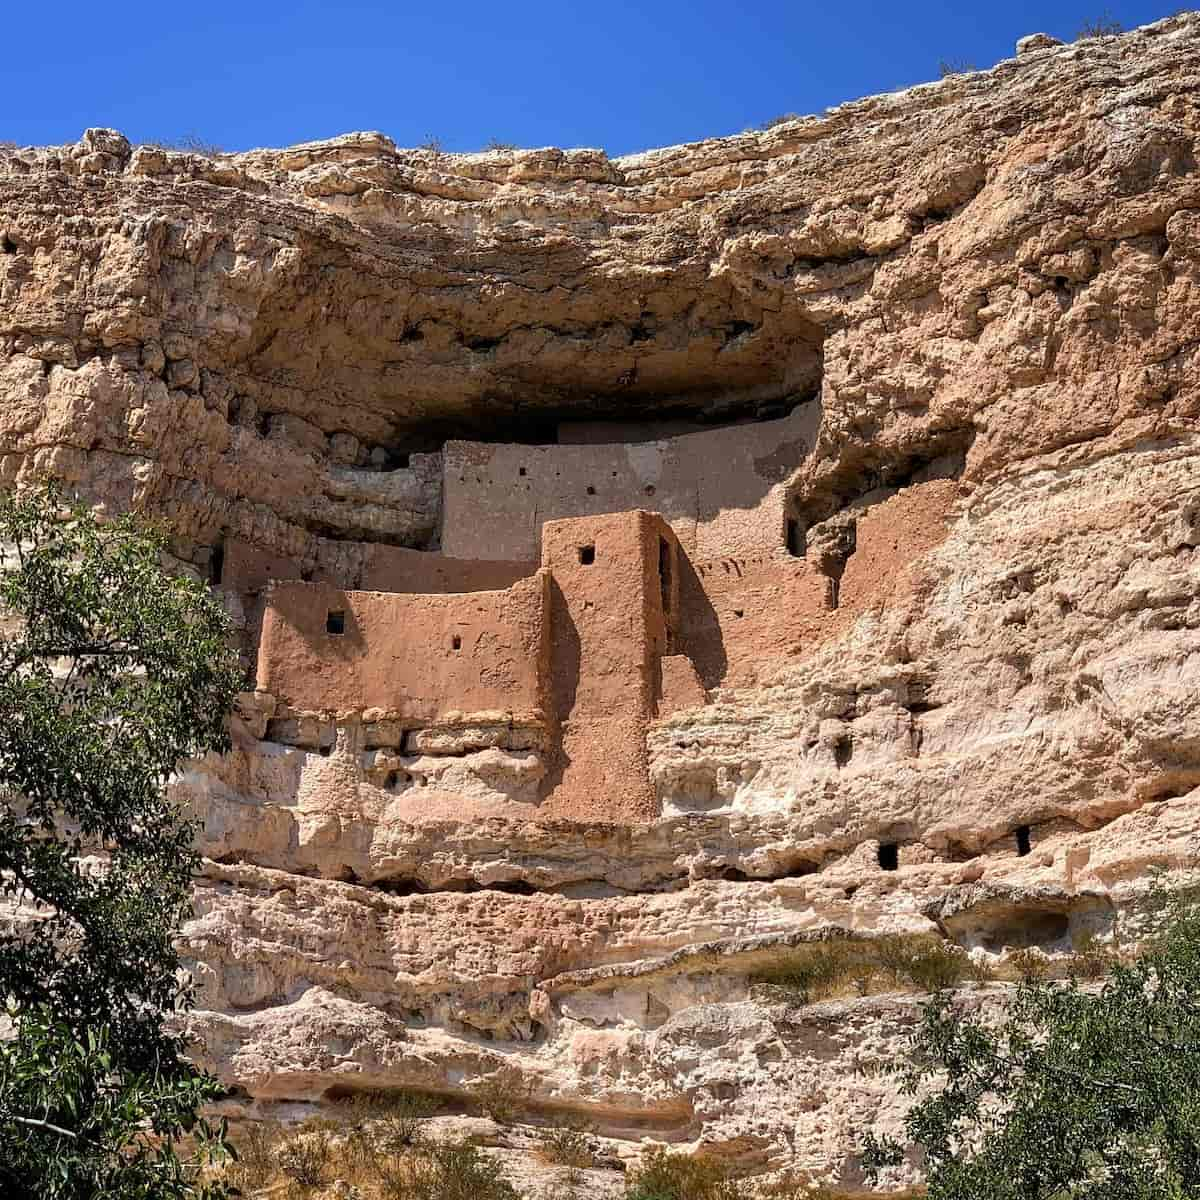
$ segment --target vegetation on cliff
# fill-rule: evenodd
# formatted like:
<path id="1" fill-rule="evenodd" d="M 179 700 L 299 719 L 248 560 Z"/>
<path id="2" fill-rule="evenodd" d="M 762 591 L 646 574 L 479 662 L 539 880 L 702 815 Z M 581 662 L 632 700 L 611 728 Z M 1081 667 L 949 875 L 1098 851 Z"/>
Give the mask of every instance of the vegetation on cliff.
<path id="1" fill-rule="evenodd" d="M 908 1094 L 934 1087 L 906 1116 L 906 1139 L 924 1149 L 931 1200 L 1101 1200 L 1169 1200 L 1198 1194 L 1200 1180 L 1200 907 L 1193 896 L 1154 889 L 1151 898 L 1156 930 L 1128 963 L 1114 961 L 1103 985 L 1032 978 L 1020 984 L 1001 1014 L 965 1014 L 949 992 L 931 1000 L 911 1040 L 912 1064 L 905 1073 Z M 895 1138 L 869 1138 L 867 1162 L 874 1172 L 902 1161 L 905 1147 Z"/>
<path id="2" fill-rule="evenodd" d="M 204 584 L 162 570 L 162 540 L 125 517 L 103 523 L 87 510 L 64 508 L 52 490 L 0 501 L 0 890 L 8 916 L 0 942 L 0 988 L 12 1036 L 0 1045 L 0 1193 L 51 1198 L 106 1196 L 161 1198 L 219 1194 L 199 1180 L 201 1160 L 220 1147 L 220 1138 L 196 1114 L 220 1088 L 183 1057 L 184 1039 L 166 1025 L 171 1014 L 187 1006 L 190 994 L 172 938 L 190 907 L 194 831 L 164 785 L 182 760 L 226 745 L 225 722 L 239 679 L 224 612 Z M 177 1152 L 183 1137 L 200 1151 Z"/>

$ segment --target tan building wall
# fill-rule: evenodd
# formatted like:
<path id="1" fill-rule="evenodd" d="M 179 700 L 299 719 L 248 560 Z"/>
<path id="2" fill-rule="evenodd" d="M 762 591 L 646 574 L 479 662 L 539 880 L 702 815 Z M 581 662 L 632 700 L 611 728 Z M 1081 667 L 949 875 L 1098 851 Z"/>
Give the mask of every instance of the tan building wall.
<path id="1" fill-rule="evenodd" d="M 532 575 L 537 570 L 537 559 L 518 562 L 499 560 L 467 560 L 450 558 L 442 554 L 389 545 L 352 543 L 332 543 L 330 548 L 340 553 L 320 556 L 313 570 L 313 579 L 355 590 L 434 594 L 505 589 L 518 580 Z M 302 579 L 299 562 L 232 538 L 220 547 L 220 585 L 228 590 L 245 594 L 261 592 L 269 583 Z"/>
<path id="2" fill-rule="evenodd" d="M 444 449 L 443 552 L 456 558 L 527 560 L 538 558 L 542 525 L 557 519 L 622 512 L 640 508 L 661 512 L 673 527 L 686 553 L 695 558 L 759 554 L 784 544 L 784 485 L 813 445 L 819 413 L 814 402 L 779 420 L 739 425 L 630 444 L 503 445 L 452 440 Z"/>
<path id="3" fill-rule="evenodd" d="M 506 590 L 446 595 L 413 595 L 343 590 L 321 583 L 284 583 L 273 586 L 268 594 L 259 653 L 258 686 L 298 710 L 333 712 L 379 709 L 399 719 L 424 724 L 452 721 L 465 714 L 502 713 L 525 719 L 540 719 L 544 711 L 542 687 L 547 675 L 547 577 L 542 572 Z M 341 633 L 329 631 L 340 623 Z"/>
<path id="4" fill-rule="evenodd" d="M 856 540 L 837 587 L 812 559 L 791 557 L 784 551 L 752 556 L 725 555 L 711 560 L 682 562 L 680 650 L 690 658 L 705 687 L 753 685 L 780 660 L 803 653 L 852 624 L 864 612 L 899 600 L 916 585 L 912 568 L 948 535 L 948 521 L 957 493 L 956 481 L 941 479 L 910 486 L 864 510 L 855 520 Z"/>
<path id="5" fill-rule="evenodd" d="M 679 558 L 677 542 L 669 526 L 654 513 L 636 512 L 547 523 L 543 532 L 543 566 L 551 577 L 551 706 L 559 732 L 560 750 L 551 768 L 546 808 L 550 814 L 597 820 L 645 820 L 657 814 L 657 803 L 648 775 L 646 727 L 655 714 L 660 683 L 659 664 L 673 639 L 679 608 Z"/>
<path id="6" fill-rule="evenodd" d="M 500 560 L 472 560 L 451 558 L 446 555 L 391 546 L 379 545 L 373 547 L 363 566 L 360 586 L 363 590 L 431 594 L 460 593 L 506 589 L 519 580 L 531 576 L 537 569 L 536 558 L 519 562 Z"/>
<path id="7" fill-rule="evenodd" d="M 745 683 L 768 654 L 780 658 L 798 649 L 830 607 L 829 580 L 804 559 L 790 558 L 784 551 L 744 557 L 728 556 L 684 565 L 682 583 L 682 628 L 679 647 L 691 659 L 705 688 Z"/>

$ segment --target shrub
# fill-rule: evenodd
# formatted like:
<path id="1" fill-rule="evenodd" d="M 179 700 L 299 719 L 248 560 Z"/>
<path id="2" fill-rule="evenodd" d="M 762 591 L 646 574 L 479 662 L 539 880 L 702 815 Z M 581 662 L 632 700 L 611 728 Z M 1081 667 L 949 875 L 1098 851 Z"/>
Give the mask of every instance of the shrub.
<path id="1" fill-rule="evenodd" d="M 769 130 L 784 124 L 802 119 L 801 115 L 793 112 L 787 112 L 768 119 L 759 127 L 763 130 Z"/>
<path id="2" fill-rule="evenodd" d="M 545 1130 L 539 1136 L 539 1154 L 547 1163 L 581 1169 L 595 1166 L 596 1159 L 591 1140 L 584 1130 L 576 1127 L 564 1126 Z"/>
<path id="3" fill-rule="evenodd" d="M 275 1155 L 276 1164 L 280 1173 L 302 1188 L 311 1188 L 319 1186 L 327 1182 L 329 1167 L 334 1156 L 332 1123 L 314 1118 L 303 1123 L 277 1147 Z"/>
<path id="4" fill-rule="evenodd" d="M 276 1148 L 281 1136 L 281 1126 L 276 1121 L 261 1121 L 246 1125 L 233 1142 L 237 1156 L 237 1164 L 230 1172 L 234 1182 L 243 1189 L 263 1187 L 269 1182 L 276 1169 Z"/>
<path id="5" fill-rule="evenodd" d="M 473 1102 L 488 1116 L 499 1124 L 512 1124 L 518 1113 L 528 1103 L 533 1087 L 532 1081 L 526 1081 L 519 1070 L 509 1067 L 503 1067 L 491 1075 L 476 1081 L 466 1089 Z"/>
<path id="6" fill-rule="evenodd" d="M 945 78 L 955 75 L 977 72 L 978 68 L 974 62 L 963 59 L 943 59 L 937 64 L 940 77 Z"/>
<path id="7" fill-rule="evenodd" d="M 909 987 L 928 992 L 954 987 L 967 980 L 982 980 L 990 977 L 987 969 L 974 963 L 961 947 L 930 934 L 887 935 L 872 939 L 848 939 L 808 943 L 789 950 L 752 975 L 752 981 L 776 986 L 796 994 L 804 1004 L 849 990 L 860 996 L 883 987 Z"/>
<path id="8" fill-rule="evenodd" d="M 723 1164 L 709 1156 L 673 1153 L 662 1147 L 651 1147 L 645 1152 L 640 1163 L 626 1179 L 625 1200 L 748 1200 L 748 1195 L 735 1180 L 730 1179 Z"/>
<path id="9" fill-rule="evenodd" d="M 1120 956 L 1114 948 L 1102 944 L 1092 932 L 1085 932 L 1078 940 L 1078 947 L 1065 961 L 1068 977 L 1086 980 L 1096 980 L 1106 977 L 1120 962 Z"/>
<path id="10" fill-rule="evenodd" d="M 815 1186 L 810 1180 L 790 1172 L 776 1180 L 760 1186 L 755 1195 L 755 1200 L 825 1200 L 826 1194 L 825 1189 Z"/>
<path id="11" fill-rule="evenodd" d="M 510 142 L 503 141 L 493 138 L 489 138 L 486 144 L 485 149 L 490 152 L 506 152 L 518 150 L 517 144 Z"/>
<path id="12" fill-rule="evenodd" d="M 1031 948 L 1024 948 L 1007 955 L 1004 964 L 1005 973 L 1013 976 L 1021 982 L 1040 982 L 1050 977 L 1051 967 L 1049 959 L 1038 950 Z"/>
<path id="13" fill-rule="evenodd" d="M 771 963 L 752 975 L 753 981 L 769 984 L 797 994 L 803 1004 L 828 996 L 840 985 L 868 966 L 857 943 L 846 941 L 805 943 L 779 956 Z"/>
<path id="14" fill-rule="evenodd" d="M 881 968 L 897 986 L 910 985 L 919 990 L 931 993 L 957 986 L 967 980 L 981 981 L 991 976 L 987 969 L 974 963 L 962 947 L 928 935 L 907 936 L 889 935 L 872 942 L 874 954 Z"/>
<path id="15" fill-rule="evenodd" d="M 351 1112 L 359 1134 L 363 1136 L 369 1146 L 377 1147 L 382 1153 L 395 1154 L 414 1145 L 419 1140 L 421 1123 L 439 1110 L 444 1102 L 438 1097 L 418 1091 L 401 1090 L 396 1092 L 370 1093 L 355 1097 L 351 1103 Z"/>
<path id="16" fill-rule="evenodd" d="M 470 1142 L 459 1141 L 427 1144 L 395 1162 L 393 1170 L 381 1179 L 385 1200 L 519 1200 L 518 1195 L 504 1177 L 501 1166 Z"/>
<path id="17" fill-rule="evenodd" d="M 153 148 L 193 154 L 208 158 L 214 158 L 219 157 L 227 153 L 224 147 L 217 144 L 205 141 L 195 134 L 189 134 L 171 141 L 151 141 L 143 144 Z"/>
<path id="18" fill-rule="evenodd" d="M 1124 28 L 1121 23 L 1113 18 L 1111 12 L 1105 8 L 1097 17 L 1084 22 L 1076 36 L 1076 40 L 1084 40 L 1102 37 L 1112 36 L 1122 33 Z"/>

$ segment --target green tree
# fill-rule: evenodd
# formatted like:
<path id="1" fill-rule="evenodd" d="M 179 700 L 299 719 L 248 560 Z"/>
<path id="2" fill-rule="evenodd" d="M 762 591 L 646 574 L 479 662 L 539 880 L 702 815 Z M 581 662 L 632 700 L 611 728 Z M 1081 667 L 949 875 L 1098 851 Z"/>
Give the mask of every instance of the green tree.
<path id="1" fill-rule="evenodd" d="M 912 1039 L 913 1065 L 904 1073 L 907 1093 L 933 1089 L 907 1113 L 906 1134 L 923 1149 L 931 1200 L 1174 1200 L 1200 1195 L 1200 908 L 1190 896 L 1169 896 L 1156 886 L 1152 898 L 1156 929 L 1132 963 L 1115 965 L 1102 986 L 1034 980 L 1021 984 L 999 1014 L 965 1017 L 947 992 L 930 1002 Z M 904 1148 L 893 1139 L 870 1137 L 864 1158 L 870 1174 L 901 1161 Z"/>
<path id="2" fill-rule="evenodd" d="M 190 1004 L 191 992 L 172 940 L 189 911 L 195 831 L 164 786 L 181 760 L 226 745 L 226 718 L 240 677 L 224 611 L 204 584 L 162 570 L 162 535 L 141 529 L 128 517 L 102 523 L 82 507 L 67 508 L 49 487 L 28 497 L 0 497 L 0 904 L 0 996 L 7 1008 L 12 1036 L 0 1045 L 0 1195 L 45 1197 L 190 1197 L 220 1194 L 200 1180 L 202 1160 L 222 1150 L 223 1134 L 198 1118 L 199 1105 L 220 1093 L 215 1080 L 197 1071 L 184 1057 L 185 1038 L 170 1028 L 169 1016 Z"/>

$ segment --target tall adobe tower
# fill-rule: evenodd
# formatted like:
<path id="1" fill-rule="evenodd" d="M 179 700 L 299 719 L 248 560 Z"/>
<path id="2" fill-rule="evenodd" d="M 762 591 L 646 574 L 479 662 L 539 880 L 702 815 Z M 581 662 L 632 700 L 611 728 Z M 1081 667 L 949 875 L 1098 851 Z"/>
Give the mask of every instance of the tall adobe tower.
<path id="1" fill-rule="evenodd" d="M 542 565 L 551 575 L 551 703 L 560 734 L 557 760 L 551 767 L 549 806 L 580 817 L 587 815 L 607 820 L 646 820 L 657 816 L 657 803 L 649 780 L 645 730 L 656 714 L 663 656 L 670 653 L 678 626 L 679 596 L 679 546 L 671 528 L 657 513 L 633 512 L 547 522 L 542 531 Z"/>

